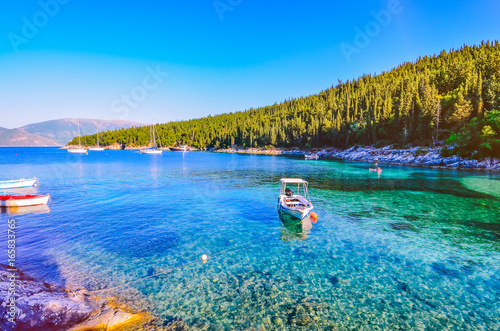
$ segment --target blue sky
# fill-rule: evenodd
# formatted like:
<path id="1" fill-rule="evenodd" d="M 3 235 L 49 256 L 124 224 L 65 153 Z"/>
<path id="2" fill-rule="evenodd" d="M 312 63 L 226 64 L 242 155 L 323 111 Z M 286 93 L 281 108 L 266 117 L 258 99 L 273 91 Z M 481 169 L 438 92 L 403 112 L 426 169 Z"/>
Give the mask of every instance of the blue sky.
<path id="1" fill-rule="evenodd" d="M 466 44 L 477 44 L 484 40 L 499 40 L 500 26 L 498 18 L 500 4 L 497 0 L 471 1 L 326 1 L 313 0 L 308 2 L 248 0 L 166 1 L 24 0 L 4 0 L 0 12 L 0 111 L 3 115 L 0 126 L 10 128 L 47 120 L 72 117 L 131 120 L 145 123 L 194 118 L 273 104 L 288 99 L 317 93 L 343 80 L 356 78 L 365 73 L 379 73 L 390 69 L 405 61 L 413 61 L 420 56 L 430 55 Z"/>

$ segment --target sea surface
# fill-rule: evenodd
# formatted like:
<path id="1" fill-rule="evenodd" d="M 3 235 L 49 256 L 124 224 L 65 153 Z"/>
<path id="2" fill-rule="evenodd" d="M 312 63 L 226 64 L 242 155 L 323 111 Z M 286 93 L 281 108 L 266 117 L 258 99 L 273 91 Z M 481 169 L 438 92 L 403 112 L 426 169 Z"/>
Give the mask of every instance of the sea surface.
<path id="1" fill-rule="evenodd" d="M 95 293 L 101 296 L 115 295 L 158 314 L 165 322 L 182 321 L 194 329 L 217 330 L 441 330 L 500 330 L 500 174 L 450 171 L 383 165 L 381 175 L 369 171 L 371 164 L 339 161 L 310 161 L 285 157 L 198 152 L 165 152 L 161 155 L 143 155 L 133 151 L 106 151 L 75 155 L 58 148 L 0 148 L 0 180 L 36 177 L 40 179 L 39 187 L 7 193 L 51 193 L 51 208 L 0 210 L 0 242 L 6 243 L 7 220 L 15 218 L 17 226 L 17 267 L 33 276 L 64 287 L 105 291 Z M 318 223 L 282 217 L 277 213 L 278 180 L 284 177 L 298 177 L 309 181 L 311 199 L 318 215 Z M 0 263 L 6 263 L 6 244 L 0 251 Z M 203 254 L 209 255 L 206 264 L 200 259 Z"/>

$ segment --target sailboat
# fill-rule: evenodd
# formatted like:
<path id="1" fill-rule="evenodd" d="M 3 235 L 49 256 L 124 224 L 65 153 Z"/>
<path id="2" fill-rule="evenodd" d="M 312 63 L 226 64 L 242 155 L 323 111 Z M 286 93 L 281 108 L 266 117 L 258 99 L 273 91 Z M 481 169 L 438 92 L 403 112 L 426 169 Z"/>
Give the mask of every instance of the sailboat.
<path id="1" fill-rule="evenodd" d="M 140 153 L 145 154 L 162 154 L 162 150 L 158 149 L 156 141 L 156 135 L 158 134 L 156 128 L 154 124 L 152 124 L 150 128 L 150 147 L 148 148 L 142 149 L 141 148 Z M 158 139 L 160 142 L 160 148 L 161 146 L 161 142 L 158 135 Z"/>
<path id="2" fill-rule="evenodd" d="M 89 150 L 94 151 L 104 151 L 104 148 L 100 147 L 99 140 L 99 129 L 97 132 L 97 147 L 93 147 L 89 148 Z"/>
<path id="3" fill-rule="evenodd" d="M 79 147 L 77 148 L 69 148 L 68 151 L 70 153 L 74 153 L 83 154 L 87 153 L 87 149 L 81 147 L 81 138 L 80 133 L 79 120 L 78 123 L 78 131 L 79 143 Z"/>

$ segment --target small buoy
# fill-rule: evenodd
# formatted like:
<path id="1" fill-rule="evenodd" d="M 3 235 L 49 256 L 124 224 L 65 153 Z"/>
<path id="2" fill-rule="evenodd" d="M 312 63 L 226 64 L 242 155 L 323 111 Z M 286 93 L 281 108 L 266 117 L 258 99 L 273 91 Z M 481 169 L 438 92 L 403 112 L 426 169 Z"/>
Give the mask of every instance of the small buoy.
<path id="1" fill-rule="evenodd" d="M 317 222 L 317 214 L 315 212 L 311 212 L 310 215 L 311 220 L 315 223 Z"/>
<path id="2" fill-rule="evenodd" d="M 208 257 L 205 253 L 204 255 L 203 253 L 202 258 L 203 263 L 207 262 Z"/>

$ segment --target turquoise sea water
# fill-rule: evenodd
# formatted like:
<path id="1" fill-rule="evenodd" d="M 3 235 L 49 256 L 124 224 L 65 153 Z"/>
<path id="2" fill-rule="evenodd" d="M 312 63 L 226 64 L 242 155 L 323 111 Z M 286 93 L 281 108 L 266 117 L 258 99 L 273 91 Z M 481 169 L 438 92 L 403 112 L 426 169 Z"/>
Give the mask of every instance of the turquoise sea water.
<path id="1" fill-rule="evenodd" d="M 383 174 L 369 173 L 370 164 L 338 161 L 308 161 L 283 157 L 192 152 L 187 153 L 167 152 L 160 156 L 144 155 L 131 151 L 90 152 L 86 155 L 74 155 L 55 148 L 0 148 L 0 180 L 37 176 L 41 186 L 16 193 L 51 193 L 51 210 L 2 210 L 0 242 L 6 242 L 7 219 L 15 218 L 18 228 L 16 265 L 33 276 L 62 286 L 98 290 L 131 283 L 100 295 L 117 295 L 133 301 L 135 305 L 151 309 L 166 321 L 181 319 L 194 329 L 223 330 L 378 330 L 408 329 L 421 330 L 499 330 L 500 324 L 500 174 L 432 170 L 382 165 Z M 311 198 L 319 221 L 308 230 L 294 219 L 280 217 L 276 210 L 278 182 L 281 177 L 299 177 L 309 181 Z M 5 249 L 0 251 L 1 262 L 6 263 Z M 201 254 L 210 255 L 207 264 L 201 261 Z"/>

